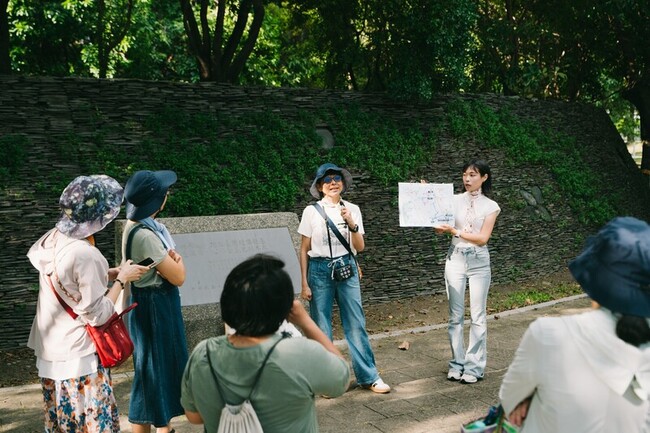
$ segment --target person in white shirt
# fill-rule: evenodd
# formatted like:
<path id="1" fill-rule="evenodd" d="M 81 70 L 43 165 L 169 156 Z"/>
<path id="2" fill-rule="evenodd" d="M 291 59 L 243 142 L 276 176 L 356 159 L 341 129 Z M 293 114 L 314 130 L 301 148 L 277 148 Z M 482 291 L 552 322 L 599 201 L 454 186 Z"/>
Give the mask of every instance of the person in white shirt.
<path id="1" fill-rule="evenodd" d="M 449 317 L 448 332 L 452 352 L 447 379 L 467 384 L 472 384 L 483 378 L 487 360 L 486 344 L 487 340 L 487 297 L 491 281 L 490 253 L 487 246 L 500 211 L 499 205 L 489 197 L 492 187 L 492 176 L 490 167 L 484 160 L 472 160 L 462 167 L 463 193 L 454 196 L 454 210 L 455 222 L 454 226 L 444 224 L 434 228 L 437 234 L 447 233 L 453 235 L 445 266 L 445 282 L 449 305 Z M 469 280 L 471 328 L 469 334 L 469 344 L 465 351 L 463 329 L 464 321 L 466 284 Z"/>
<path id="2" fill-rule="evenodd" d="M 41 237 L 29 250 L 28 257 L 40 274 L 39 281 L 40 285 L 36 312 L 27 345 L 34 350 L 44 399 L 46 432 L 77 431 L 92 433 L 112 433 L 120 431 L 119 417 L 111 383 L 110 369 L 103 367 L 99 361 L 94 344 L 84 325 L 98 326 L 106 323 L 115 311 L 114 305 L 125 284 L 138 279 L 149 268 L 126 261 L 120 267 L 110 268 L 107 261 L 95 246 L 94 234 L 108 225 L 119 213 L 123 197 L 123 189 L 117 181 L 105 175 L 78 176 L 66 187 L 59 199 L 61 214 L 56 226 Z M 78 317 L 74 320 L 61 303 L 67 304 Z M 107 288 L 109 281 L 113 281 L 112 287 Z"/>
<path id="3" fill-rule="evenodd" d="M 503 380 L 499 394 L 503 408 L 512 423 L 521 427 L 521 433 L 553 432 L 558 433 L 599 433 L 612 432 L 639 433 L 649 431 L 650 357 L 650 224 L 631 217 L 619 217 L 611 221 L 595 236 L 589 239 L 583 252 L 568 265 L 572 275 L 594 302 L 594 309 L 585 313 L 558 317 L 539 318 L 530 325 Z"/>
<path id="4" fill-rule="evenodd" d="M 391 392 L 391 388 L 379 376 L 366 328 L 365 314 L 362 307 L 359 269 L 356 262 L 356 254 L 365 248 L 364 229 L 360 207 L 350 202 L 342 200 L 341 195 L 352 185 L 352 177 L 348 170 L 339 167 L 331 163 L 325 163 L 318 168 L 310 189 L 312 196 L 319 200 L 316 204 L 308 206 L 304 209 L 298 231 L 301 235 L 300 263 L 302 282 L 301 298 L 310 302 L 310 315 L 323 332 L 332 340 L 332 309 L 335 298 L 339 308 L 345 336 L 349 346 L 353 369 L 357 383 L 364 388 L 380 394 Z M 339 274 L 341 268 L 346 274 Z"/>

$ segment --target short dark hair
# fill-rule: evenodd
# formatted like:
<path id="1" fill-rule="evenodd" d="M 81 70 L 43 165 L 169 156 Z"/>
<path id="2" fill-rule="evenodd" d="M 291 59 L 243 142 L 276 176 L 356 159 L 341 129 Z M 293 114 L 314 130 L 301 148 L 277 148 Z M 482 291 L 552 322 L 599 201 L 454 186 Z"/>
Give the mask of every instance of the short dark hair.
<path id="1" fill-rule="evenodd" d="M 288 274 L 283 268 L 285 264 L 282 260 L 269 255 L 260 254 L 246 260 L 235 267 L 226 278 L 220 301 L 222 319 L 240 335 L 251 336 L 259 336 L 268 335 L 276 332 L 282 322 L 288 315 L 291 309 L 293 301 L 293 287 L 291 279 Z"/>
<path id="2" fill-rule="evenodd" d="M 465 173 L 466 169 L 473 168 L 477 170 L 481 176 L 488 175 L 488 177 L 481 187 L 482 193 L 487 196 L 490 196 L 492 188 L 492 176 L 490 166 L 483 160 L 478 159 L 474 159 L 465 164 L 462 169 L 462 173 Z M 465 191 L 464 183 L 463 185 L 463 191 Z"/>

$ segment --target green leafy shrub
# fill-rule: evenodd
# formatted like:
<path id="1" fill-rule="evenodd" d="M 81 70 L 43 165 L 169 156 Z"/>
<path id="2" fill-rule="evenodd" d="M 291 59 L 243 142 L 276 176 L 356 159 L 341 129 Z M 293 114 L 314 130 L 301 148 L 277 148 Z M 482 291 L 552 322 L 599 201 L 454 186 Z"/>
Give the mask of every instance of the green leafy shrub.
<path id="1" fill-rule="evenodd" d="M 577 170 L 574 162 L 583 160 L 582 150 L 576 145 L 573 137 L 566 136 L 515 116 L 506 109 L 496 111 L 479 101 L 468 101 L 456 100 L 447 107 L 447 124 L 450 132 L 458 139 L 478 141 L 489 147 L 503 149 L 508 156 L 508 161 L 514 166 L 520 164 L 544 166 L 550 169 L 569 204 L 581 222 L 600 226 L 615 216 L 620 196 L 602 194 L 593 181 L 597 176 L 594 171 L 584 166 Z"/>
<path id="2" fill-rule="evenodd" d="M 296 119 L 283 118 L 270 112 L 240 115 L 235 119 L 225 114 L 212 115 L 208 114 L 192 115 L 173 108 L 166 109 L 147 119 L 142 126 L 147 132 L 142 142 L 120 153 L 112 146 L 105 146 L 102 141 L 94 143 L 99 153 L 97 158 L 88 158 L 88 170 L 92 172 L 104 172 L 123 182 L 138 169 L 174 169 L 180 178 L 173 190 L 173 198 L 169 203 L 169 215 L 180 216 L 247 213 L 257 211 L 280 211 L 293 209 L 318 166 L 328 161 L 344 166 L 364 170 L 384 184 L 389 185 L 414 175 L 419 169 L 427 164 L 434 143 L 424 138 L 418 127 L 399 127 L 385 117 L 375 113 L 367 113 L 354 106 L 340 108 L 324 109 L 317 113 L 303 113 Z M 327 123 L 335 133 L 336 146 L 328 150 L 322 148 L 321 139 L 316 133 L 316 124 Z M 97 138 L 105 135 L 98 131 Z"/>

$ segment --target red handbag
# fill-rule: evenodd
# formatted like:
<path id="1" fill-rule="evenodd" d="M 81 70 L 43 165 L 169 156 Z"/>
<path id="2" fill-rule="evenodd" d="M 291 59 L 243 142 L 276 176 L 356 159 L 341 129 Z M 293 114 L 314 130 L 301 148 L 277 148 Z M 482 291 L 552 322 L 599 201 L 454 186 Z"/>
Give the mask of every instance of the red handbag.
<path id="1" fill-rule="evenodd" d="M 95 327 L 88 324 L 85 325 L 87 331 L 94 343 L 101 365 L 106 368 L 117 367 L 129 358 L 133 352 L 134 346 L 122 317 L 137 306 L 137 303 L 133 303 L 118 315 L 115 311 L 106 323 Z M 49 284 L 53 291 L 59 302 L 69 315 L 75 320 L 78 316 L 63 300 L 53 286 L 50 276 L 48 275 Z"/>

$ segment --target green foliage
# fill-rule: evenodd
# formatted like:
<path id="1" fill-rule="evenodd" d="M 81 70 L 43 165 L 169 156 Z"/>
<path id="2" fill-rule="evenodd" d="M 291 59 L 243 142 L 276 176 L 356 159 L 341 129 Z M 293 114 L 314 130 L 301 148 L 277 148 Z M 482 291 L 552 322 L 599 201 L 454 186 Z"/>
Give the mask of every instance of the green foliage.
<path id="1" fill-rule="evenodd" d="M 16 134 L 7 134 L 9 135 L 0 136 L 0 149 L 2 149 L 0 160 L 0 181 L 6 183 L 9 178 L 17 173 L 20 168 L 25 165 L 27 152 L 26 150 L 29 144 L 29 140 L 25 136 Z"/>
<path id="2" fill-rule="evenodd" d="M 504 149 L 513 168 L 521 165 L 547 167 L 551 170 L 561 190 L 581 222 L 600 226 L 615 216 L 619 197 L 602 194 L 594 180 L 598 177 L 594 171 L 584 166 L 577 170 L 575 162 L 584 159 L 581 149 L 575 145 L 575 139 L 544 128 L 531 122 L 520 119 L 506 110 L 495 111 L 481 102 L 467 102 L 458 100 L 451 103 L 447 109 L 449 130 L 458 139 L 477 141 L 489 147 Z"/>
<path id="3" fill-rule="evenodd" d="M 94 144 L 100 153 L 95 157 L 78 161 L 89 172 L 103 172 L 123 182 L 138 169 L 171 169 L 177 172 L 180 181 L 175 185 L 166 213 L 177 216 L 249 213 L 256 211 L 280 211 L 293 210 L 298 199 L 306 193 L 306 188 L 317 167 L 328 160 L 350 168 L 365 170 L 380 181 L 387 185 L 412 176 L 426 164 L 433 144 L 425 140 L 416 128 L 399 129 L 389 120 L 380 115 L 366 113 L 354 107 L 323 110 L 315 116 L 307 114 L 296 120 L 283 119 L 269 112 L 244 115 L 235 119 L 228 116 L 191 115 L 173 108 L 166 109 L 148 119 L 143 126 L 148 133 L 141 144 L 125 152 L 116 152 L 114 147 L 105 146 L 98 138 Z M 321 149 L 321 139 L 315 134 L 315 124 L 327 121 L 335 132 L 337 144 L 332 150 Z M 79 142 L 71 137 L 66 145 L 71 149 L 78 148 Z"/>
<path id="4" fill-rule="evenodd" d="M 337 144 L 326 157 L 344 166 L 358 167 L 366 170 L 385 186 L 392 185 L 414 176 L 419 168 L 425 166 L 431 156 L 435 143 L 429 139 L 425 139 L 419 129 L 402 124 L 400 129 L 392 122 L 384 121 L 376 115 L 361 111 L 355 108 L 343 110 L 335 110 L 330 117 L 326 117 L 328 124 L 335 125 L 335 137 Z"/>
<path id="5" fill-rule="evenodd" d="M 304 29 L 312 27 L 315 19 L 310 13 L 300 17 L 299 21 L 295 21 L 290 3 L 281 5 L 270 3 L 266 8 L 264 21 L 253 52 L 247 62 L 238 82 L 243 85 L 261 85 L 273 87 L 286 86 L 296 86 L 307 87 L 322 86 L 322 76 L 324 65 L 323 54 L 318 51 L 313 40 L 308 38 L 309 32 Z"/>
<path id="6" fill-rule="evenodd" d="M 578 295 L 583 293 L 579 285 L 575 283 L 567 283 L 563 284 L 551 285 L 541 290 L 533 289 L 528 290 L 514 291 L 506 295 L 500 295 L 496 298 L 490 295 L 489 305 L 491 309 L 499 311 L 509 310 L 550 301 L 570 296 Z"/>

